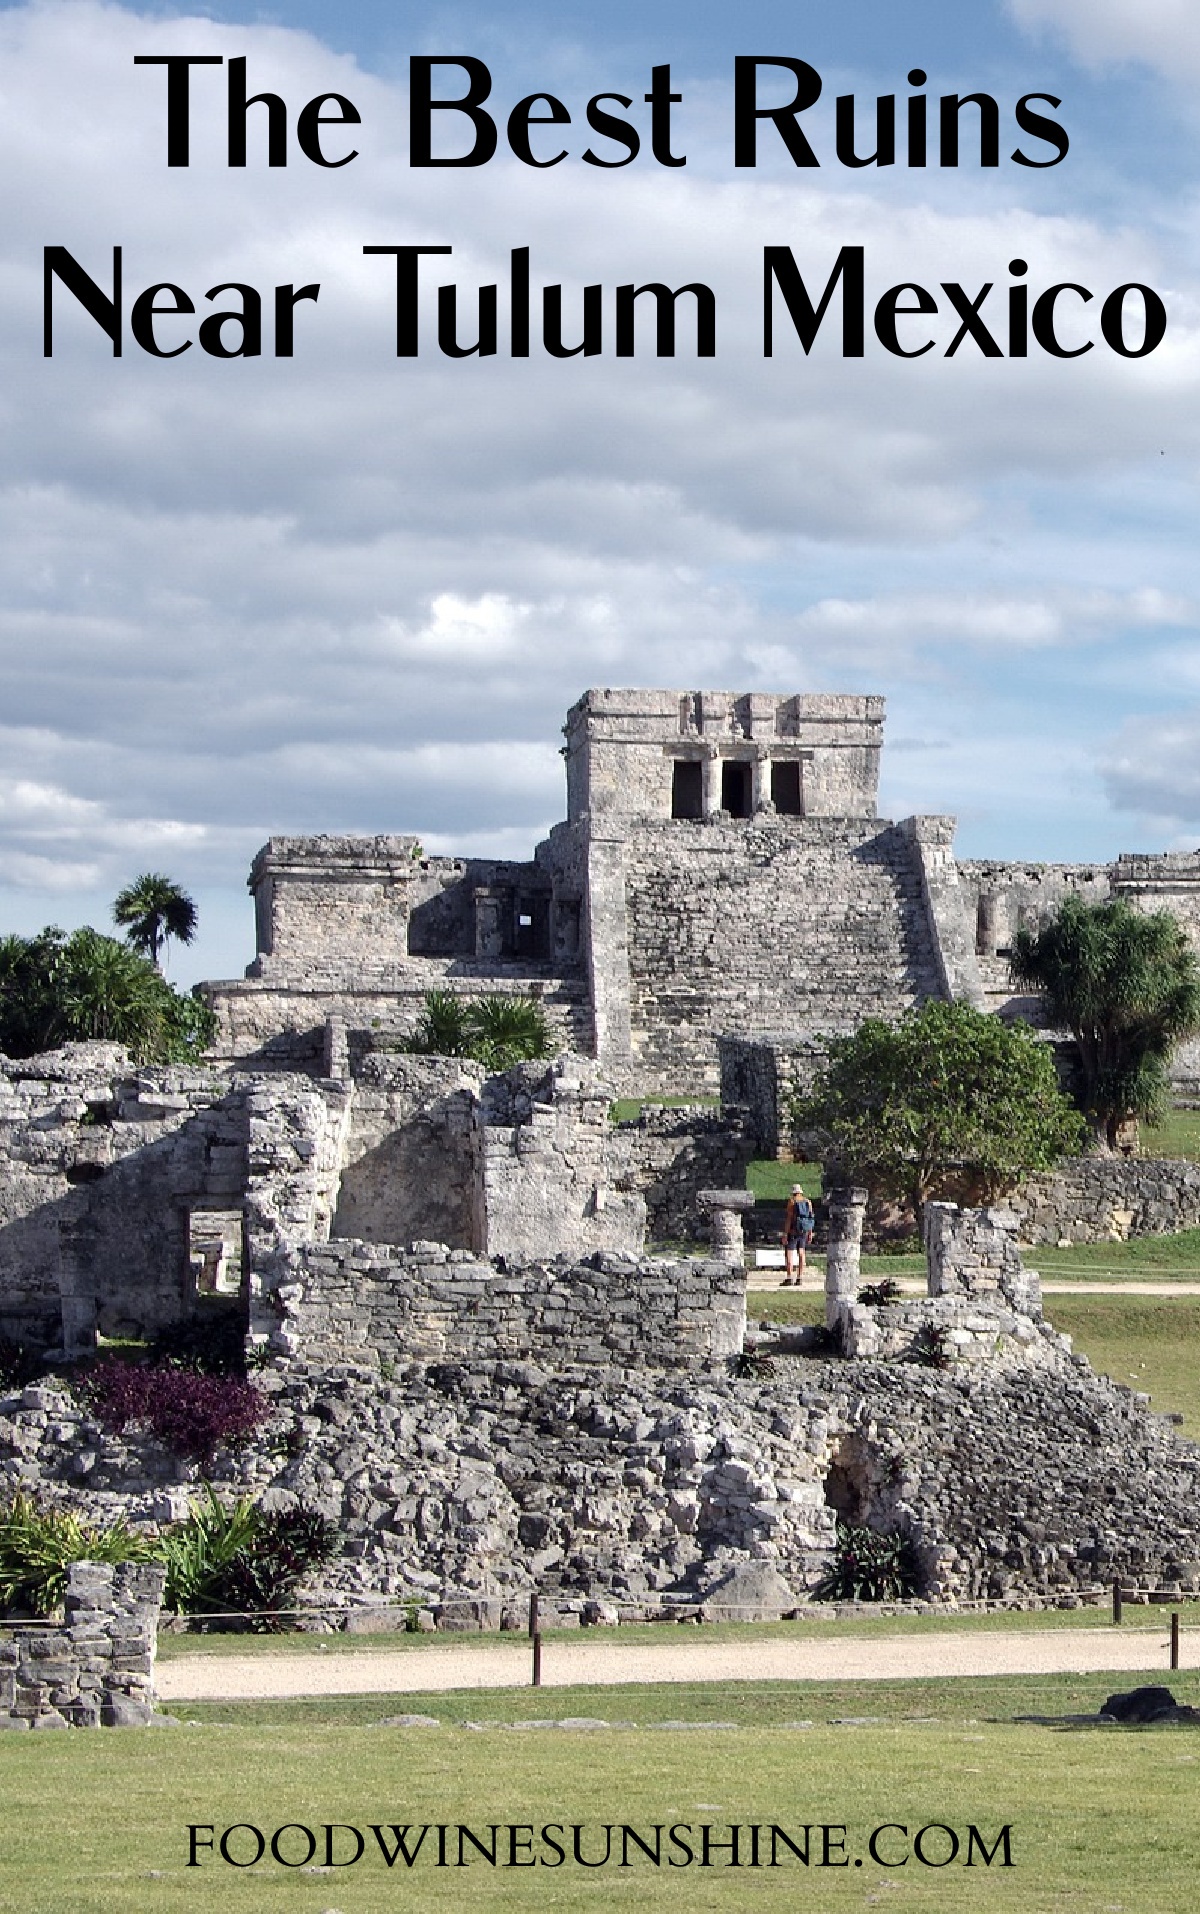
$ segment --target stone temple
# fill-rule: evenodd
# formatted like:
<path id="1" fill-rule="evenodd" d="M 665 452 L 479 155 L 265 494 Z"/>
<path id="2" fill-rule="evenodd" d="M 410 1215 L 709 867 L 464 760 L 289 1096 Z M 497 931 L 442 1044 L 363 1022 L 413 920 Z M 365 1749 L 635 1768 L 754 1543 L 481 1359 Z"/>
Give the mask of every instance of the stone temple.
<path id="1" fill-rule="evenodd" d="M 893 1017 L 931 995 L 1014 1009 L 1005 953 L 1016 927 L 1039 924 L 1069 892 L 1173 911 L 1200 942 L 1200 855 L 1121 856 L 1108 866 L 956 860 L 953 818 L 921 815 L 891 823 L 876 814 L 885 702 L 873 696 L 593 688 L 570 709 L 564 730 L 568 814 L 526 862 L 426 856 L 413 835 L 272 837 L 253 862 L 258 953 L 244 980 L 208 984 L 224 1057 L 311 1067 L 319 1057 L 323 1027 L 332 1015 L 352 1030 L 407 1031 L 431 986 L 469 994 L 518 989 L 536 992 L 566 1046 L 595 1058 L 613 1087 L 644 1093 L 715 1092 L 720 1036 L 820 1035 L 854 1028 L 867 1014 Z M 1177 1060 L 1183 1085 L 1200 1087 L 1200 1049 Z"/>
<path id="2" fill-rule="evenodd" d="M 857 1192 L 829 1192 L 824 1325 L 748 1332 L 742 1235 L 747 1163 L 786 1149 L 787 1091 L 833 1033 L 935 996 L 1015 1011 L 1005 954 L 1015 927 L 1037 923 L 1069 893 L 1173 910 L 1193 935 L 1200 924 L 1200 856 L 1123 857 L 1106 866 L 958 862 L 949 817 L 877 817 L 883 702 L 870 697 L 591 690 L 566 723 L 567 816 L 525 863 L 426 856 L 415 836 L 273 838 L 252 866 L 259 952 L 244 981 L 208 984 L 221 1039 L 205 1064 L 138 1067 L 114 1044 L 92 1043 L 0 1063 L 0 1335 L 39 1357 L 89 1357 L 105 1340 L 190 1332 L 245 1348 L 271 1412 L 260 1441 L 218 1452 L 210 1474 L 222 1493 L 321 1511 L 345 1541 L 306 1598 L 349 1629 L 415 1616 L 423 1627 L 524 1626 L 531 1588 L 561 1622 L 802 1612 L 836 1553 L 838 1519 L 904 1535 L 913 1547 L 919 1595 L 935 1602 L 1072 1603 L 1105 1599 L 1113 1585 L 1172 1598 L 1200 1592 L 1199 1449 L 1130 1389 L 1096 1374 L 1047 1321 L 1022 1246 L 1200 1227 L 1200 1164 L 1083 1157 L 1024 1184 L 1003 1211 L 928 1206 L 926 1294 L 888 1302 L 859 1284 L 863 1207 Z M 184 1514 L 199 1469 L 138 1423 L 115 1433 L 52 1377 L 0 1392 L 0 1502 L 18 1491 L 104 1519 L 164 1523 Z M 123 1719 L 146 1709 L 145 1686 L 153 1590 L 101 1569 L 67 1601 L 104 1615 L 111 1650 L 55 1690 L 31 1679 L 19 1645 L 0 1648 L 0 1718 Z M 496 1074 L 470 1059 L 415 1055 L 400 1046 L 433 986 L 471 996 L 528 989 L 544 1002 L 561 1054 Z M 614 1121 L 617 1089 L 651 1096 L 633 1120 Z M 654 1092 L 700 1093 L 688 1108 L 652 1102 Z"/>

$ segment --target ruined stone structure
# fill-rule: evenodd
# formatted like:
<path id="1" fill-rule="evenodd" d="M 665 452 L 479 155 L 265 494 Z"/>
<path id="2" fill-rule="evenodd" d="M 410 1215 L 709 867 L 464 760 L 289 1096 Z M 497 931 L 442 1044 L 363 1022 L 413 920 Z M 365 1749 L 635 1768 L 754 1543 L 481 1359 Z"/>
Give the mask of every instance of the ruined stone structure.
<path id="1" fill-rule="evenodd" d="M 148 1725 L 154 1713 L 153 1672 L 164 1569 L 156 1564 L 105 1564 L 81 1561 L 68 1568 L 62 1625 L 22 1625 L 0 1630 L 0 1728 L 17 1729 Z M 56 1393 L 30 1389 L 21 1397 L 23 1409 L 36 1412 L 56 1403 Z"/>
<path id="2" fill-rule="evenodd" d="M 276 1413 L 266 1441 L 219 1460 L 216 1479 L 282 1507 L 300 1499 L 336 1521 L 348 1544 L 310 1593 L 342 1615 L 412 1604 L 442 1627 L 515 1618 L 535 1582 L 564 1618 L 656 1613 L 663 1602 L 729 1604 L 743 1569 L 802 1599 L 829 1564 L 838 1516 L 910 1533 L 930 1599 L 1048 1601 L 1093 1598 L 1115 1575 L 1135 1584 L 1200 1591 L 1199 1453 L 1141 1401 L 1091 1372 L 1042 1318 L 1038 1283 L 1015 1244 L 1161 1229 L 1200 1218 L 1200 1174 L 1189 1165 L 1079 1164 L 1063 1179 L 1035 1178 L 1008 1212 L 929 1207 L 929 1294 L 900 1304 L 868 1303 L 859 1292 L 862 1193 L 830 1193 L 825 1346 L 767 1329 L 752 1333 L 775 1373 L 745 1373 L 744 1167 L 779 1148 L 786 1104 L 833 1034 L 936 995 L 1014 1012 L 1004 955 L 1013 934 L 1073 892 L 1174 910 L 1191 932 L 1200 924 L 1200 854 L 1086 867 L 957 864 L 951 819 L 876 817 L 883 703 L 867 698 L 592 690 L 567 716 L 567 817 L 526 863 L 426 857 L 413 837 L 272 839 L 254 863 L 259 953 L 244 982 L 208 986 L 223 1036 L 211 1068 L 137 1070 L 111 1045 L 0 1063 L 0 1335 L 73 1358 L 105 1335 L 141 1335 L 231 1315 L 259 1358 Z M 0 1487 L 156 1523 L 182 1516 L 195 1474 L 137 1429 L 115 1438 L 53 1385 L 0 1398 Z M 463 993 L 533 990 L 563 1046 L 558 1059 L 491 1076 L 478 1064 L 399 1050 L 431 986 Z M 113 1700 L 96 1608 L 39 1649 L 0 1642 L 0 1713 L 82 1720 Z M 615 1091 L 714 1091 L 722 1106 L 655 1107 L 615 1124 Z M 707 1255 L 647 1254 L 646 1241 L 708 1234 Z M 111 1667 L 149 1675 L 114 1646 Z"/>
<path id="3" fill-rule="evenodd" d="M 813 1036 L 851 1029 L 867 1014 L 895 1015 L 932 994 L 1014 1012 L 1035 1008 L 1012 995 L 1006 954 L 1016 928 L 1039 923 L 1069 893 L 1173 910 L 1200 942 L 1200 856 L 1122 857 L 1107 867 L 955 861 L 952 818 L 915 816 L 895 825 L 876 816 L 884 705 L 879 697 L 605 689 L 588 691 L 569 712 L 565 729 L 567 817 L 524 863 L 425 856 L 414 836 L 272 838 L 251 869 L 259 951 L 244 981 L 209 984 L 223 1055 L 315 1068 L 327 1017 L 336 1016 L 354 1033 L 411 1028 L 428 987 L 471 993 L 518 988 L 537 993 L 564 1046 L 594 1055 L 615 1087 L 642 1093 L 715 1090 L 718 1039 L 727 1034 Z M 1180 1060 L 1181 1083 L 1200 1087 L 1200 1045 Z"/>

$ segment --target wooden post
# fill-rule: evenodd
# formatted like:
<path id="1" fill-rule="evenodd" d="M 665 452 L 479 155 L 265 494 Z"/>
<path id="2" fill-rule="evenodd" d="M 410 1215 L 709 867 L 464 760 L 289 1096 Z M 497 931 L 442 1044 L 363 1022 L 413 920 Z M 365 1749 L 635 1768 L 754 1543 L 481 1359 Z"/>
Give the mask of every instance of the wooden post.
<path id="1" fill-rule="evenodd" d="M 529 1618 L 529 1631 L 532 1647 L 532 1686 L 539 1689 L 542 1684 L 542 1639 L 540 1630 L 539 1597 L 536 1591 L 530 1595 Z"/>
<path id="2" fill-rule="evenodd" d="M 1180 1664 L 1179 1658 L 1180 1650 L 1180 1616 L 1178 1611 L 1173 1611 L 1171 1615 L 1170 1644 L 1170 1668 L 1178 1671 Z"/>
<path id="3" fill-rule="evenodd" d="M 1123 1619 L 1123 1610 L 1122 1593 L 1119 1579 L 1115 1579 L 1113 1584 L 1112 1591 L 1112 1620 L 1115 1625 L 1121 1624 Z"/>

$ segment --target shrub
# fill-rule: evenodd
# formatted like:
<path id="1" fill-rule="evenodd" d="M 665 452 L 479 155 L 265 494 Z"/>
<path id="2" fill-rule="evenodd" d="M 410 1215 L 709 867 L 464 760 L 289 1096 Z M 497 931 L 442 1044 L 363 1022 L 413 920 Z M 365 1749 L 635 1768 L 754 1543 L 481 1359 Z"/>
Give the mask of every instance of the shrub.
<path id="1" fill-rule="evenodd" d="M 432 990 L 425 993 L 423 1010 L 415 1032 L 400 1045 L 408 1053 L 468 1057 L 495 1071 L 503 1071 L 522 1061 L 542 1059 L 551 1054 L 550 1033 L 541 1004 L 530 995 L 493 994 L 468 1004 L 450 991 Z"/>
<path id="2" fill-rule="evenodd" d="M 107 1525 L 89 1525 L 71 1511 L 39 1507 L 31 1498 L 19 1493 L 0 1512 L 0 1607 L 19 1605 L 41 1615 L 49 1614 L 63 1599 L 69 1565 L 82 1560 L 112 1563 L 153 1560 L 158 1546 L 153 1539 L 136 1533 L 121 1519 Z"/>
<path id="3" fill-rule="evenodd" d="M 179 1613 L 198 1615 L 246 1614 L 249 1627 L 256 1632 L 277 1632 L 288 1624 L 284 1612 L 292 1608 L 296 1586 L 305 1572 L 336 1552 L 336 1529 L 324 1517 L 306 1508 L 264 1513 L 246 1497 L 226 1509 L 208 1486 L 206 1500 L 193 1504 L 187 1519 L 164 1538 L 162 1555 L 167 1567 L 165 1604 Z"/>
<path id="4" fill-rule="evenodd" d="M 873 1307 L 886 1307 L 900 1301 L 901 1293 L 898 1282 L 893 1277 L 886 1277 L 875 1283 L 863 1285 L 858 1292 L 858 1300 L 865 1305 Z"/>
<path id="5" fill-rule="evenodd" d="M 919 1568 L 911 1538 L 897 1531 L 885 1533 L 863 1526 L 855 1526 L 838 1522 L 834 1561 L 814 1592 L 816 1599 L 825 1601 L 844 1600 L 884 1601 L 909 1598 L 919 1592 Z"/>
<path id="6" fill-rule="evenodd" d="M 952 1353 L 947 1330 L 941 1325 L 925 1323 L 918 1328 L 911 1347 L 912 1359 L 924 1366 L 940 1370 L 951 1367 Z"/>
<path id="7" fill-rule="evenodd" d="M 78 1387 L 81 1398 L 106 1430 L 119 1434 L 130 1422 L 146 1421 L 157 1437 L 180 1458 L 208 1465 L 219 1446 L 245 1441 L 268 1416 L 270 1405 L 253 1383 L 237 1377 L 201 1374 L 161 1364 L 129 1364 L 107 1361 L 95 1366 Z"/>

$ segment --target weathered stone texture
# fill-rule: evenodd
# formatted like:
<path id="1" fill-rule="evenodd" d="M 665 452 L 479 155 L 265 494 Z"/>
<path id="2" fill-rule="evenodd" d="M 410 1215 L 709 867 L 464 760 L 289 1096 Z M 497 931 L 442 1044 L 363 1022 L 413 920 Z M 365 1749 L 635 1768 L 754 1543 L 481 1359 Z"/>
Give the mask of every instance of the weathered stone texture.
<path id="1" fill-rule="evenodd" d="M 271 1345 L 308 1367 L 327 1368 L 343 1362 L 459 1361 L 533 1357 L 561 1366 L 614 1363 L 688 1366 L 731 1356 L 741 1349 L 745 1325 L 745 1276 L 725 1262 L 646 1260 L 600 1252 L 586 1261 L 503 1269 L 436 1244 L 418 1245 L 410 1252 L 342 1242 L 308 1248 L 295 1258 L 289 1280 L 277 1293 L 282 1315 Z"/>
<path id="2" fill-rule="evenodd" d="M 1200 1226 L 1200 1165 L 1177 1160 L 1112 1156 L 1087 1156 L 1065 1161 L 1053 1172 L 1031 1176 L 1004 1201 L 1017 1218 L 1022 1239 L 1032 1244 L 1115 1241 L 1135 1236 L 1169 1233 Z"/>
<path id="3" fill-rule="evenodd" d="M 135 1070 L 118 1046 L 88 1043 L 19 1062 L 0 1057 L 0 1330 L 38 1347 L 87 1348 L 97 1328 L 107 1334 L 151 1333 L 197 1307 L 189 1267 L 188 1217 L 199 1210 L 223 1211 L 239 1203 L 245 1180 L 246 1122 L 240 1094 L 214 1071 L 174 1067 Z"/>
<path id="4" fill-rule="evenodd" d="M 147 1725 L 154 1712 L 153 1670 L 164 1570 L 155 1564 L 108 1565 L 84 1561 L 69 1567 L 62 1626 L 36 1624 L 0 1631 L 0 1721 L 8 1728 L 48 1728 Z"/>
<path id="5" fill-rule="evenodd" d="M 541 1586 L 549 1608 L 606 1599 L 627 1612 L 647 1612 L 662 1595 L 700 1593 L 737 1561 L 769 1562 L 801 1596 L 828 1564 L 836 1517 L 907 1529 L 917 1541 L 928 1595 L 940 1600 L 1074 1601 L 1122 1583 L 1180 1592 L 1200 1589 L 1196 1504 L 1200 1453 L 1132 1395 L 1097 1376 L 1048 1327 L 1037 1332 L 1037 1359 L 966 1363 L 943 1373 L 911 1363 L 776 1356 L 773 1376 L 737 1380 L 716 1367 L 670 1370 L 499 1360 L 399 1364 L 391 1382 L 359 1366 L 266 1375 L 277 1409 L 267 1442 L 217 1460 L 213 1476 L 223 1491 L 263 1494 L 269 1507 L 301 1498 L 340 1524 L 346 1550 L 308 1585 L 306 1599 L 336 1608 L 414 1602 L 453 1621 L 458 1603 L 494 1603 L 469 1615 L 495 1627 L 507 1602 L 518 1624 L 529 1587 Z M 0 1400 L 0 1482 L 84 1502 L 92 1516 L 162 1517 L 192 1475 L 137 1432 L 101 1444 L 95 1427 L 65 1397 L 53 1413 Z M 81 1490 L 78 1459 L 91 1452 L 93 1465 Z"/>
<path id="6" fill-rule="evenodd" d="M 728 1030 L 744 1035 L 786 1028 L 852 1029 L 865 1015 L 896 1015 L 942 988 L 921 881 L 908 838 L 887 826 L 849 820 L 783 819 L 724 823 L 675 821 L 637 827 L 624 847 L 631 1018 L 630 1081 L 678 1089 L 717 1090 L 717 1037 Z"/>

